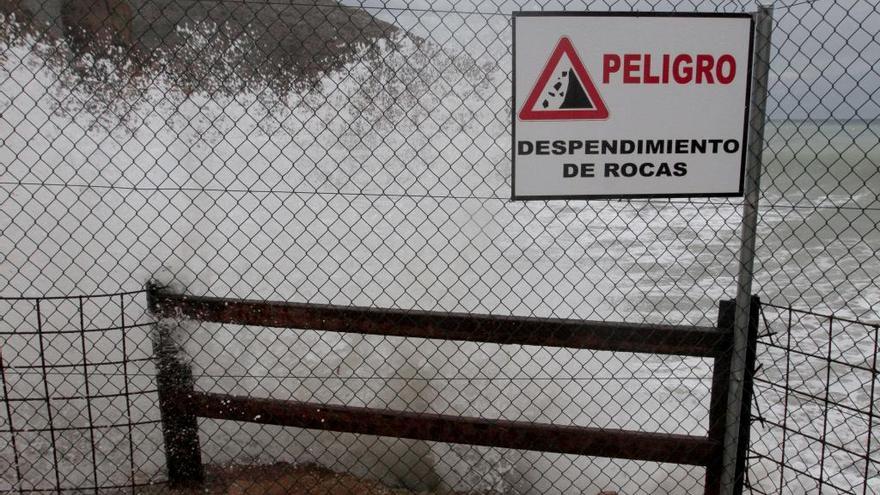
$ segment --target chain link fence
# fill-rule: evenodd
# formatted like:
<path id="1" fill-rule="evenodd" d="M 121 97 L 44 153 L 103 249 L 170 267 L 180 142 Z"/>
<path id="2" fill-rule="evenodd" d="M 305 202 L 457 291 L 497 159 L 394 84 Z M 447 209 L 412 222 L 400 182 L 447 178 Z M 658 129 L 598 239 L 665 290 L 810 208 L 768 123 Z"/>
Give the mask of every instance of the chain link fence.
<path id="1" fill-rule="evenodd" d="M 193 295 L 412 310 L 683 325 L 715 325 L 719 301 L 735 296 L 742 206 L 739 199 L 510 202 L 510 12 L 517 10 L 626 10 L 753 12 L 758 5 L 741 1 L 476 2 L 160 0 L 0 0 L 0 110 L 0 241 L 5 416 L 0 445 L 0 488 L 11 491 L 164 491 L 165 465 L 144 286 L 150 280 Z M 691 435 L 707 435 L 712 359 L 300 331 L 182 321 L 175 335 L 200 391 L 490 418 Z M 878 107 L 880 11 L 869 0 L 794 1 L 776 3 L 755 278 L 762 300 L 871 322 L 880 318 L 880 195 Z M 198 422 L 203 461 L 224 488 L 261 476 L 315 484 L 317 494 L 330 485 L 466 493 L 690 493 L 702 491 L 706 469 L 691 466 L 488 448 L 203 419 Z M 758 492 L 807 493 L 817 488 L 789 483 L 793 457 L 766 465 L 752 460 L 750 486 Z M 824 491 L 858 482 L 826 462 L 815 474 Z M 774 351 L 759 347 L 759 361 L 779 366 L 797 347 Z M 864 456 L 863 492 L 877 476 L 869 447 Z M 756 445 L 799 445 L 755 431 Z M 781 469 L 786 488 L 755 470 Z M 772 393 L 758 384 L 758 405 Z"/>

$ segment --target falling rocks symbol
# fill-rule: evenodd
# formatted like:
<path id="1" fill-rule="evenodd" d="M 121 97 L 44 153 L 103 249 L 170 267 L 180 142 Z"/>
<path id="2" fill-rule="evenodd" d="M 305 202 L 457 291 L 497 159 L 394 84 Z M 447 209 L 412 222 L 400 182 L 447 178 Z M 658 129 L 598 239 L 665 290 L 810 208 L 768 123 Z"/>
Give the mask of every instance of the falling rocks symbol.
<path id="1" fill-rule="evenodd" d="M 603 120 L 608 118 L 608 111 L 592 80 L 569 39 L 563 35 L 540 74 L 519 114 L 519 120 Z"/>
<path id="2" fill-rule="evenodd" d="M 590 109 L 594 108 L 587 95 L 582 85 L 573 71 L 569 70 L 561 71 L 561 72 L 555 83 L 547 94 L 549 97 L 565 97 L 558 109 Z M 542 107 L 546 109 L 550 106 L 550 102 L 549 98 L 545 98 L 542 102 Z M 563 85 L 563 80 L 567 80 L 565 91 L 560 91 Z"/>
<path id="3" fill-rule="evenodd" d="M 565 109 L 592 109 L 593 106 L 589 100 L 583 87 L 574 72 L 575 71 L 569 71 L 568 82 L 568 86 L 566 91 L 565 98 L 560 108 Z"/>

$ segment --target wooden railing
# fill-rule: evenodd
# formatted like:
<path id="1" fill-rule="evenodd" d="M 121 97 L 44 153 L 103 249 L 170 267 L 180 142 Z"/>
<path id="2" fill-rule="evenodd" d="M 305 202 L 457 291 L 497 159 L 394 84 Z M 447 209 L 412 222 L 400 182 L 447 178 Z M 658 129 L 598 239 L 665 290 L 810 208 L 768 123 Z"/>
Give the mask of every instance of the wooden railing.
<path id="1" fill-rule="evenodd" d="M 155 345 L 159 394 L 170 484 L 179 486 L 202 482 L 204 476 L 198 438 L 198 417 L 432 441 L 701 466 L 706 467 L 705 494 L 718 494 L 721 465 L 721 450 L 730 371 L 734 301 L 721 302 L 717 327 L 709 327 L 619 323 L 399 310 L 187 296 L 168 292 L 150 285 L 147 298 L 150 311 L 158 318 L 171 317 L 218 323 L 503 344 L 545 346 L 623 352 L 704 357 L 714 358 L 707 436 L 700 436 L 547 424 L 518 421 L 255 398 L 196 391 L 190 367 L 181 360 L 167 325 L 159 324 Z M 753 328 L 757 328 L 757 304 L 753 304 Z"/>

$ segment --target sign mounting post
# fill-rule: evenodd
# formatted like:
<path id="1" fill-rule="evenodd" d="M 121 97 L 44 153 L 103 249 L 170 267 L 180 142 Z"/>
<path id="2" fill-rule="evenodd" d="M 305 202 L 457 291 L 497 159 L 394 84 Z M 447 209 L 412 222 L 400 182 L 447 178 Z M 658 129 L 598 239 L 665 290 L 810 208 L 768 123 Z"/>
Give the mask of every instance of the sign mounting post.
<path id="1" fill-rule="evenodd" d="M 739 257 L 740 261 L 737 287 L 733 350 L 724 446 L 721 491 L 722 495 L 740 495 L 743 490 L 743 448 L 747 447 L 742 440 L 748 440 L 748 416 L 742 417 L 750 404 L 743 404 L 751 298 L 757 230 L 758 205 L 760 196 L 760 179 L 763 163 L 764 132 L 769 84 L 770 54 L 773 18 L 773 7 L 760 6 L 756 15 L 757 29 L 755 36 L 755 73 L 752 87 L 748 150 L 748 173 L 743 208 L 742 233 Z"/>

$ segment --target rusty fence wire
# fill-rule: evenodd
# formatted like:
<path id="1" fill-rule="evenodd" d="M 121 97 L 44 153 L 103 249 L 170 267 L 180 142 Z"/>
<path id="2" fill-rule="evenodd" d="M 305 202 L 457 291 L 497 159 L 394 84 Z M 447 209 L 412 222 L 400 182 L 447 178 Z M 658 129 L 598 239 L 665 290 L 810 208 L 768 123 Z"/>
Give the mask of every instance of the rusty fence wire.
<path id="1" fill-rule="evenodd" d="M 0 491 L 162 492 L 167 471 L 157 403 L 150 325 L 143 288 L 149 280 L 190 295 L 406 310 L 700 326 L 716 325 L 719 302 L 735 295 L 742 206 L 740 199 L 510 202 L 510 12 L 522 10 L 755 12 L 755 2 L 638 0 L 589 2 L 332 0 L 0 0 L 0 283 L 5 410 L 0 441 Z M 297 331 L 180 320 L 174 337 L 199 391 L 556 424 L 690 435 L 707 434 L 713 362 L 707 358 Z M 834 316 L 835 324 L 857 335 L 880 317 L 880 171 L 880 105 L 880 11 L 870 0 L 776 1 L 754 290 L 767 302 Z M 265 477 L 337 477 L 336 484 L 357 483 L 439 493 L 694 493 L 704 489 L 704 467 L 467 446 L 202 419 L 198 423 L 203 460 L 216 478 L 248 477 L 247 466 L 277 466 Z M 779 333 L 761 339 L 759 376 L 756 417 L 783 424 L 765 434 L 755 422 L 753 451 L 765 456 L 750 463 L 750 488 L 760 492 L 871 491 L 876 476 L 869 448 L 856 468 L 837 468 L 826 453 L 814 464 L 760 450 L 785 432 L 778 445 L 823 449 L 830 430 L 793 444 L 791 410 L 763 403 L 773 394 L 801 396 L 760 373 L 800 358 L 800 340 L 782 346 Z M 819 368 L 802 382 L 813 398 L 833 390 Z M 805 322 L 809 314 L 765 305 L 767 321 L 776 326 L 790 314 Z M 812 428 L 833 423 L 838 416 L 803 412 Z M 858 343 L 846 352 L 868 352 Z"/>

